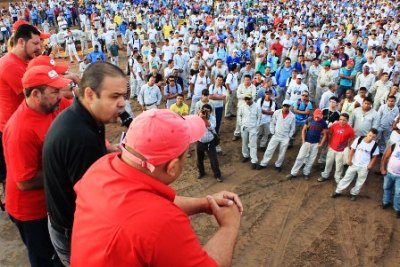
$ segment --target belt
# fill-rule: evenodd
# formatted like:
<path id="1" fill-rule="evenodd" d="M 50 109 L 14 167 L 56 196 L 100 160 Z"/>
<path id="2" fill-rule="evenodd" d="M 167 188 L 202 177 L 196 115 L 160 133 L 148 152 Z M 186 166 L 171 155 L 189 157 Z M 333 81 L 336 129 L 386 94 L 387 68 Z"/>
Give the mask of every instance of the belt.
<path id="1" fill-rule="evenodd" d="M 156 102 L 149 104 L 144 104 L 144 106 L 151 106 L 157 103 L 157 100 Z"/>
<path id="2" fill-rule="evenodd" d="M 49 217 L 50 223 L 52 228 L 58 232 L 62 234 L 63 234 L 68 237 L 69 236 L 70 238 L 72 231 L 72 229 L 65 228 L 57 224 L 52 220 L 50 216 Z"/>

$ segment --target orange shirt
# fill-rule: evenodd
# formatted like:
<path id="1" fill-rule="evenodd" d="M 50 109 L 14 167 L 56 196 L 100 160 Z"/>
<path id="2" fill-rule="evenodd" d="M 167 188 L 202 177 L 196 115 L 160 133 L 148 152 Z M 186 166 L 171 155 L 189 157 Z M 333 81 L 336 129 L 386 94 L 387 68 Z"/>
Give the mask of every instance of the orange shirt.
<path id="1" fill-rule="evenodd" d="M 23 91 L 22 81 L 21 80 L 26 70 L 27 62 L 25 62 L 12 53 L 8 53 L 0 59 L 0 132 L 3 132 L 5 126 L 7 122 L 18 107 L 21 103 L 24 98 Z"/>
<path id="2" fill-rule="evenodd" d="M 71 247 L 71 267 L 88 266 L 104 267 L 115 266 L 156 266 L 160 267 L 183 266 L 194 266 L 203 267 L 216 266 L 216 262 L 203 250 L 192 228 L 188 216 L 178 207 L 174 204 L 175 194 L 174 190 L 154 178 L 149 176 L 126 164 L 121 160 L 118 153 L 112 153 L 104 156 L 91 166 L 74 188 L 77 196 Z"/>
<path id="3" fill-rule="evenodd" d="M 347 124 L 343 127 L 338 123 L 334 123 L 329 129 L 329 131 L 331 135 L 331 137 L 329 145 L 332 149 L 338 152 L 344 151 L 344 150 L 348 145 L 349 147 L 349 140 L 354 138 L 355 134 L 353 128 L 348 124 Z"/>

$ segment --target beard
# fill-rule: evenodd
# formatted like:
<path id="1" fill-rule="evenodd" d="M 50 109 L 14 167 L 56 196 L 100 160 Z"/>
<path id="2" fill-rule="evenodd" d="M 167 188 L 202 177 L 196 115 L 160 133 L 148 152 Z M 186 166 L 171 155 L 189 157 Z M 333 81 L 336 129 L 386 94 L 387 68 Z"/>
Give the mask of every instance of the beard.
<path id="1" fill-rule="evenodd" d="M 50 105 L 49 104 L 41 103 L 40 105 L 43 111 L 47 114 L 49 114 L 58 110 L 59 108 L 59 106 L 61 99 L 59 100 L 54 104 Z"/>

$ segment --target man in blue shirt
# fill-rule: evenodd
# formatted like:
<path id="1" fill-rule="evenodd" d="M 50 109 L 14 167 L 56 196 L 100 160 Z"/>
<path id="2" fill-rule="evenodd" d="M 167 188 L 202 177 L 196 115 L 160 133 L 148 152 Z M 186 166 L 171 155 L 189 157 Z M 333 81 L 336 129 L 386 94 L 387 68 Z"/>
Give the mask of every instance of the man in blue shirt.
<path id="1" fill-rule="evenodd" d="M 292 147 L 296 136 L 299 129 L 303 128 L 304 124 L 307 122 L 313 108 L 311 101 L 309 101 L 309 92 L 305 90 L 301 93 L 301 97 L 298 101 L 293 103 L 293 112 L 295 115 L 296 124 L 296 128 L 295 133 L 290 140 L 289 145 L 289 149 Z"/>
<path id="2" fill-rule="evenodd" d="M 99 51 L 99 46 L 97 45 L 95 45 L 93 51 L 87 55 L 90 61 L 90 63 L 94 63 L 94 62 L 98 61 L 99 58 L 101 61 L 105 61 L 107 59 L 102 51 Z"/>
<path id="3" fill-rule="evenodd" d="M 275 76 L 275 77 L 277 84 L 277 88 L 278 98 L 276 101 L 278 105 L 281 105 L 285 97 L 286 93 L 286 85 L 287 79 L 292 76 L 291 75 L 293 69 L 291 65 L 291 59 L 287 57 L 286 57 L 284 61 L 284 65 L 276 71 Z"/>
<path id="4" fill-rule="evenodd" d="M 295 162 L 291 170 L 291 173 L 286 176 L 286 178 L 291 179 L 296 177 L 300 169 L 304 164 L 303 172 L 305 180 L 309 180 L 309 176 L 311 171 L 312 166 L 316 158 L 318 153 L 318 149 L 323 146 L 327 138 L 327 124 L 325 120 L 323 120 L 323 115 L 321 109 L 316 109 L 313 114 L 313 118 L 307 121 L 302 130 L 302 144 Z"/>
<path id="5" fill-rule="evenodd" d="M 354 69 L 354 60 L 350 59 L 346 61 L 346 66 L 341 68 L 339 72 L 339 78 L 340 76 L 339 84 L 339 88 L 337 92 L 337 95 L 339 99 L 341 98 L 348 89 L 353 89 L 353 84 L 356 73 Z"/>

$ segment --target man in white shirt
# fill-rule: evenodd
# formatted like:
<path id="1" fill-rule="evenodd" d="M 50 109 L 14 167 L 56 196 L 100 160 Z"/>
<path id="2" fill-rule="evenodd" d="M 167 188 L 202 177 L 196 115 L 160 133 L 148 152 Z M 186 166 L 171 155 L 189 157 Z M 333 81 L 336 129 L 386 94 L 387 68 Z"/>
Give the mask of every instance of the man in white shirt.
<path id="1" fill-rule="evenodd" d="M 209 84 L 210 84 L 210 80 L 208 76 L 205 73 L 205 66 L 200 66 L 199 69 L 199 73 L 193 76 L 190 82 L 190 90 L 192 98 L 192 100 L 190 108 L 190 114 L 194 114 L 195 108 L 196 103 L 201 99 L 202 91 L 203 89 L 207 89 Z"/>
<path id="2" fill-rule="evenodd" d="M 270 124 L 272 117 L 272 116 L 276 109 L 276 105 L 271 96 L 272 94 L 272 90 L 268 89 L 265 91 L 265 95 L 263 98 L 259 98 L 257 101 L 257 106 L 258 104 L 261 108 L 262 115 L 261 119 L 261 123 L 258 131 L 259 135 L 261 138 L 260 143 L 260 147 L 261 149 L 265 149 L 267 145 L 268 140 L 270 133 Z"/>
<path id="3" fill-rule="evenodd" d="M 376 147 L 378 146 L 375 140 L 378 134 L 378 132 L 375 128 L 371 128 L 366 136 L 361 136 L 357 138 L 353 141 L 349 155 L 348 162 L 349 166 L 344 177 L 338 182 L 335 192 L 331 195 L 333 199 L 334 198 L 341 196 L 343 191 L 349 186 L 357 173 L 357 178 L 355 186 L 350 191 L 351 200 L 355 201 L 363 185 L 366 180 L 368 173 L 373 167 L 376 161 L 379 154 L 379 149 Z"/>
<path id="4" fill-rule="evenodd" d="M 375 75 L 371 73 L 370 74 L 369 66 L 364 64 L 362 71 L 362 73 L 357 76 L 355 86 L 355 91 L 357 92 L 360 87 L 364 87 L 367 89 L 368 93 L 375 82 Z"/>
<path id="5" fill-rule="evenodd" d="M 273 135 L 264 154 L 263 159 L 257 167 L 257 169 L 261 169 L 265 168 L 271 159 L 278 145 L 280 146 L 279 151 L 278 159 L 275 163 L 275 167 L 279 172 L 282 170 L 282 166 L 287 149 L 289 144 L 290 138 L 294 135 L 295 131 L 295 116 L 290 110 L 291 104 L 289 100 L 284 100 L 282 109 L 276 110 L 273 115 L 270 124 L 270 131 Z"/>
<path id="6" fill-rule="evenodd" d="M 240 106 L 245 104 L 245 103 L 244 99 L 245 95 L 250 94 L 252 95 L 252 99 L 256 99 L 256 88 L 251 82 L 251 76 L 249 75 L 245 75 L 244 78 L 244 82 L 240 84 L 237 90 L 237 96 L 238 102 L 237 106 L 239 110 Z M 238 140 L 241 132 L 241 122 L 237 116 L 235 131 L 234 130 L 234 135 L 232 139 L 234 141 Z"/>
<path id="7" fill-rule="evenodd" d="M 154 76 L 150 76 L 148 83 L 143 85 L 138 96 L 138 101 L 141 106 L 143 111 L 145 111 L 151 109 L 157 109 L 160 104 L 162 99 L 162 95 L 160 90 L 158 86 L 155 83 L 155 78 Z"/>
<path id="8" fill-rule="evenodd" d="M 260 125 L 261 121 L 261 108 L 259 104 L 253 102 L 253 97 L 251 93 L 247 93 L 244 97 L 245 104 L 241 105 L 238 110 L 238 120 L 241 126 L 242 146 L 242 153 L 243 157 L 242 161 L 243 163 L 251 160 L 252 169 L 256 169 L 258 161 L 257 152 L 257 147 L 258 129 Z"/>
<path id="9" fill-rule="evenodd" d="M 296 102 L 300 99 L 301 99 L 301 93 L 305 91 L 309 92 L 308 91 L 308 89 L 307 85 L 302 82 L 303 78 L 303 75 L 301 74 L 297 74 L 296 78 L 296 82 L 291 84 L 288 88 L 286 94 L 286 99 L 290 100 L 292 104 Z"/>
<path id="10" fill-rule="evenodd" d="M 234 109 L 234 105 L 233 103 L 236 96 L 236 91 L 238 87 L 238 73 L 240 65 L 236 64 L 233 64 L 231 68 L 231 72 L 229 73 L 225 82 L 226 90 L 227 88 L 227 94 L 225 108 L 225 117 L 229 118 L 231 117 L 235 117 L 233 110 Z"/>

